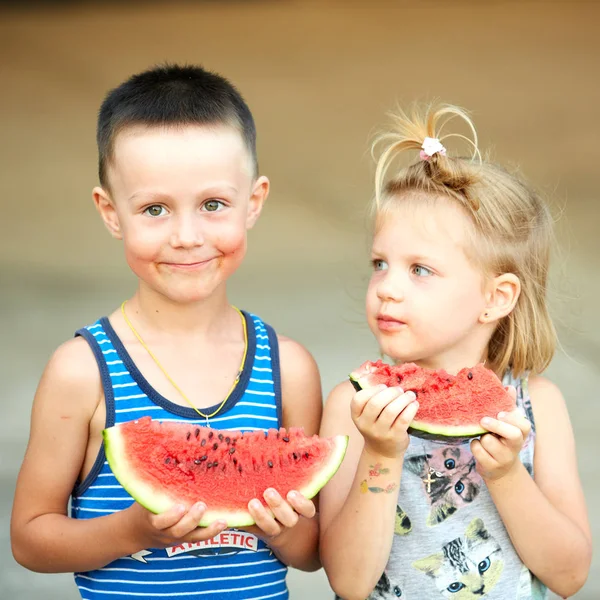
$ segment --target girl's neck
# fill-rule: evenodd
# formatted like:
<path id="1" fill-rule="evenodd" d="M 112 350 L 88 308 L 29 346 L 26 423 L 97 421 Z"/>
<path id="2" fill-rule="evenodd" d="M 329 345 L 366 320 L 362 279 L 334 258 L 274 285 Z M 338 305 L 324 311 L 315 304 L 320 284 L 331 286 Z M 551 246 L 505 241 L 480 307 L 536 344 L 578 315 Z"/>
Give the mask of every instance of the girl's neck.
<path id="1" fill-rule="evenodd" d="M 147 334 L 185 338 L 210 335 L 212 331 L 222 331 L 225 323 L 229 320 L 239 320 L 239 316 L 235 314 L 228 302 L 225 288 L 205 300 L 185 304 L 172 301 L 164 296 L 144 287 L 140 286 L 134 295 L 127 303 L 125 309 L 128 317 L 142 327 Z"/>

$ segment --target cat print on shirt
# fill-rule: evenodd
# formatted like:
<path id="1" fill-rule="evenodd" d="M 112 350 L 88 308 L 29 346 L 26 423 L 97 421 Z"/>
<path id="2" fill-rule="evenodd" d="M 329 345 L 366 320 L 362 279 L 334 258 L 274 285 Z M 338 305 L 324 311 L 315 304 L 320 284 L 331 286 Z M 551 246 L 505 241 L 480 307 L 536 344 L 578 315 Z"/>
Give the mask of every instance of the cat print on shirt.
<path id="1" fill-rule="evenodd" d="M 390 580 L 387 574 L 383 572 L 373 591 L 366 600 L 395 600 L 399 599 L 406 600 L 406 596 L 402 592 L 401 586 L 398 582 Z M 336 595 L 334 600 L 343 600 L 342 598 Z"/>
<path id="2" fill-rule="evenodd" d="M 430 513 L 427 519 L 427 526 L 436 526 L 444 521 L 462 507 L 472 502 L 478 495 L 483 482 L 475 468 L 476 464 L 473 456 L 466 447 L 448 445 L 431 450 L 427 454 L 409 457 L 405 462 L 407 469 L 422 479 L 425 492 L 431 505 Z"/>
<path id="3" fill-rule="evenodd" d="M 495 587 L 501 576 L 504 566 L 501 548 L 494 538 L 490 535 L 481 519 L 476 518 L 469 525 L 464 535 L 449 542 L 442 547 L 442 551 L 414 562 L 412 566 L 432 578 L 437 588 L 444 598 L 450 598 L 454 600 L 470 600 L 483 597 Z"/>

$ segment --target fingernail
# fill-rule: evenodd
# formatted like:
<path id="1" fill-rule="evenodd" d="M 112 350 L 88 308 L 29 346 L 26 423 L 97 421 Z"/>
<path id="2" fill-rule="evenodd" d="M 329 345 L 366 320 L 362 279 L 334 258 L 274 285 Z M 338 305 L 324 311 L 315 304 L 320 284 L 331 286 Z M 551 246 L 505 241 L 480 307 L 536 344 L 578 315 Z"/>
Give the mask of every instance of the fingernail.
<path id="1" fill-rule="evenodd" d="M 270 488 L 266 490 L 265 494 L 270 498 L 275 499 L 278 495 L 275 489 Z"/>
<path id="2" fill-rule="evenodd" d="M 405 393 L 410 397 L 412 401 L 416 400 L 417 396 L 414 392 L 415 391 L 410 391 Z"/>
<path id="3" fill-rule="evenodd" d="M 251 503 L 252 508 L 256 509 L 260 509 L 260 508 L 262 505 L 260 501 L 258 500 L 252 500 Z"/>
<path id="4" fill-rule="evenodd" d="M 176 508 L 177 512 L 179 512 L 181 513 L 186 511 L 186 506 L 182 504 L 178 504 Z"/>
<path id="5" fill-rule="evenodd" d="M 227 526 L 227 523 L 224 521 L 219 520 L 218 522 L 217 520 L 217 527 L 222 530 L 223 528 L 224 530 Z"/>
<path id="6" fill-rule="evenodd" d="M 202 502 L 197 502 L 194 507 L 195 510 L 198 511 L 203 511 L 206 509 L 206 505 Z"/>
<path id="7" fill-rule="evenodd" d="M 296 491 L 290 491 L 288 494 L 288 498 L 293 499 L 295 499 L 294 500 L 299 498 L 299 493 Z"/>
<path id="8" fill-rule="evenodd" d="M 487 425 L 491 424 L 493 420 L 491 418 L 487 417 L 483 417 L 481 420 L 481 423 L 485 425 Z"/>
<path id="9" fill-rule="evenodd" d="M 508 414 L 505 412 L 499 412 L 498 414 L 498 418 L 500 419 L 505 417 Z"/>

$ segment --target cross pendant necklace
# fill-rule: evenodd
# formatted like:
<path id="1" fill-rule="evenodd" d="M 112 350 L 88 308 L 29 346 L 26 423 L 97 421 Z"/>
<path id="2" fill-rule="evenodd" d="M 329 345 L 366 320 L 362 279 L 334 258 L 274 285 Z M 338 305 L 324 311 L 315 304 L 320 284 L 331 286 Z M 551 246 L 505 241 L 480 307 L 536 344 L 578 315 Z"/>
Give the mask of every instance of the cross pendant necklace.
<path id="1" fill-rule="evenodd" d="M 423 483 L 426 484 L 427 488 L 427 493 L 431 493 L 431 483 L 435 481 L 434 475 L 438 478 L 442 476 L 441 472 L 436 472 L 434 468 L 430 467 L 427 473 L 427 477 L 423 479 Z"/>

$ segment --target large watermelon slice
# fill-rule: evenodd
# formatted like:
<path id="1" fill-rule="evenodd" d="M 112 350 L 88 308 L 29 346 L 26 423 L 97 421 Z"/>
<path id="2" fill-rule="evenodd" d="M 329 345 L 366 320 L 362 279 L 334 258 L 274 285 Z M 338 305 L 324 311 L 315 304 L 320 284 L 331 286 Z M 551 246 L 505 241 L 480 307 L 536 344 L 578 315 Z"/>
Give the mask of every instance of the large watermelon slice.
<path id="1" fill-rule="evenodd" d="M 159 422 L 146 417 L 104 429 L 103 433 L 107 459 L 116 478 L 132 497 L 153 513 L 163 512 L 176 503 L 190 504 L 202 500 L 208 507 L 199 525 L 205 526 L 218 519 L 224 519 L 230 527 L 246 526 L 255 523 L 247 510 L 248 502 L 255 497 L 263 501 L 263 492 L 270 487 L 275 488 L 284 498 L 290 490 L 297 490 L 308 498 L 313 498 L 336 472 L 344 457 L 348 441 L 347 436 L 336 436 L 332 438 L 308 437 L 298 428 L 250 432 L 216 430 L 180 422 Z"/>
<path id="2" fill-rule="evenodd" d="M 485 431 L 480 424 L 481 419 L 486 416 L 495 418 L 500 411 L 512 411 L 515 407 L 514 401 L 505 389 L 495 373 L 480 364 L 472 368 L 462 369 L 455 377 L 443 370 L 431 370 L 420 367 L 413 363 L 407 363 L 396 366 L 391 366 L 378 359 L 377 363 L 368 361 L 350 375 L 350 379 L 354 386 L 358 390 L 382 384 L 402 387 L 404 391 L 415 391 L 420 406 L 408 430 L 413 435 L 430 439 L 448 438 L 463 439 L 482 435 Z"/>

